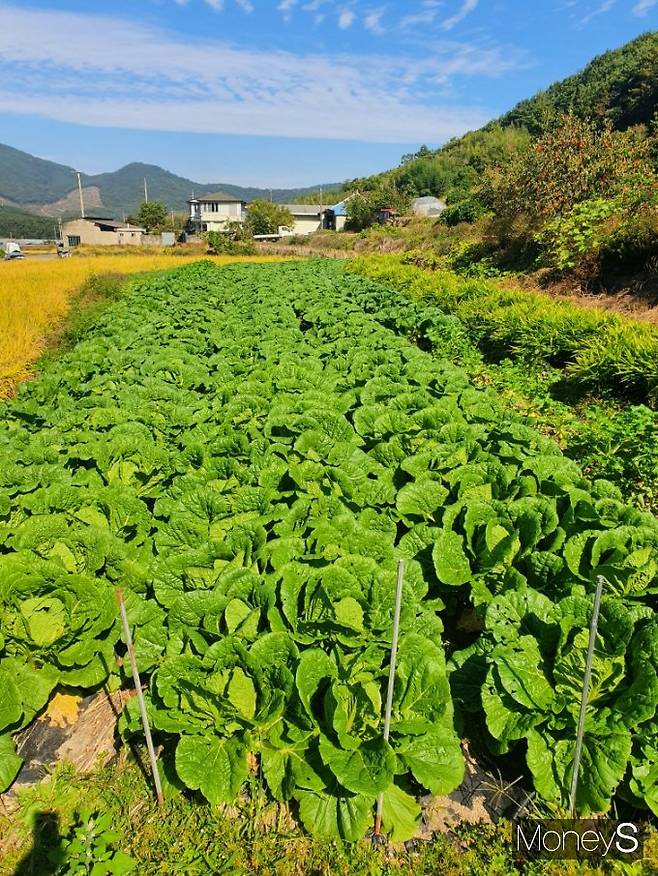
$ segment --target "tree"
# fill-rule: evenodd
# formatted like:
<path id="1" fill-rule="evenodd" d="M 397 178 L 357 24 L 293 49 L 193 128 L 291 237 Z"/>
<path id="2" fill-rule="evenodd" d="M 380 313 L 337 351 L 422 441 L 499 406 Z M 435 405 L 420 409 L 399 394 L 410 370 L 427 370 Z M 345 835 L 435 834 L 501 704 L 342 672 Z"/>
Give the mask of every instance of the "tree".
<path id="1" fill-rule="evenodd" d="M 277 234 L 280 227 L 294 227 L 294 220 L 290 211 L 281 205 L 262 199 L 254 200 L 248 207 L 246 223 L 250 232 L 255 235 Z"/>
<path id="2" fill-rule="evenodd" d="M 167 224 L 168 216 L 168 210 L 166 205 L 160 201 L 150 201 L 148 202 L 142 202 L 135 218 L 137 223 L 149 232 L 161 230 Z"/>
<path id="3" fill-rule="evenodd" d="M 250 255 L 255 254 L 256 250 L 252 236 L 248 227 L 241 222 L 234 221 L 227 223 L 223 231 L 210 231 L 206 233 L 205 237 L 209 253 L 214 254 Z"/>
<path id="4" fill-rule="evenodd" d="M 651 142 L 643 128 L 632 128 L 622 132 L 613 130 L 609 122 L 601 127 L 594 122 L 582 120 L 571 114 L 561 117 L 559 125 L 539 138 L 527 152 L 521 154 L 506 167 L 491 174 L 489 178 L 494 209 L 499 217 L 527 216 L 531 226 L 536 227 L 553 218 L 567 214 L 576 204 L 594 198 L 613 198 L 620 196 L 625 201 L 635 198 L 641 201 L 652 198 L 656 190 L 656 177 L 651 162 Z"/>
<path id="5" fill-rule="evenodd" d="M 371 193 L 365 194 L 358 194 L 350 198 L 346 208 L 347 214 L 346 229 L 352 231 L 360 231 L 371 226 L 375 220 L 375 210 L 371 198 Z"/>
<path id="6" fill-rule="evenodd" d="M 400 163 L 401 167 L 413 161 L 420 159 L 426 158 L 432 155 L 431 151 L 427 145 L 423 144 L 420 148 L 417 153 L 409 153 L 402 156 Z"/>
<path id="7" fill-rule="evenodd" d="M 347 219 L 346 226 L 348 230 L 359 231 L 371 226 L 376 220 L 376 214 L 380 209 L 389 208 L 403 214 L 409 209 L 410 203 L 409 195 L 405 192 L 400 190 L 391 180 L 383 180 L 379 186 L 363 193 L 359 193 L 349 199 L 347 203 Z"/>

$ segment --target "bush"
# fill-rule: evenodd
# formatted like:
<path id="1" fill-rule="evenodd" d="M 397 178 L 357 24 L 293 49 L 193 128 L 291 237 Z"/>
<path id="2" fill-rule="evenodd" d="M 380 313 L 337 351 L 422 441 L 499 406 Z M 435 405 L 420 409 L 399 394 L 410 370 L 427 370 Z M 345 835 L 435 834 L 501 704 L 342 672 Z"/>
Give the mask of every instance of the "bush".
<path id="1" fill-rule="evenodd" d="M 362 231 L 374 225 L 376 220 L 376 212 L 380 209 L 386 207 L 396 210 L 402 214 L 408 210 L 410 202 L 409 195 L 400 190 L 394 184 L 384 183 L 375 188 L 352 196 L 347 203 L 347 216 L 346 229 L 352 231 Z"/>
<path id="2" fill-rule="evenodd" d="M 542 256 L 544 263 L 560 270 L 575 268 L 586 256 L 597 253 L 609 232 L 610 224 L 608 220 L 619 208 L 615 201 L 602 198 L 593 198 L 576 205 L 563 216 L 551 221 L 535 236 L 543 251 Z"/>
<path id="3" fill-rule="evenodd" d="M 462 223 L 467 223 L 472 224 L 487 213 L 487 209 L 481 201 L 476 197 L 470 197 L 459 202 L 449 206 L 441 213 L 439 221 L 443 224 L 452 227 Z"/>
<path id="4" fill-rule="evenodd" d="M 206 241 L 208 253 L 216 255 L 252 255 L 256 253 L 256 247 L 250 232 L 241 222 L 230 222 L 225 231 L 211 231 L 206 233 Z"/>
<path id="5" fill-rule="evenodd" d="M 249 204 L 246 225 L 252 235 L 262 235 L 277 234 L 280 227 L 294 228 L 294 218 L 288 209 L 280 205 L 262 199 L 258 199 Z"/>
<path id="6" fill-rule="evenodd" d="M 562 118 L 562 124 L 539 138 L 528 151 L 517 158 L 503 172 L 489 178 L 493 206 L 499 216 L 528 215 L 537 230 L 547 221 L 567 215 L 576 204 L 596 198 L 612 199 L 619 195 L 624 199 L 650 196 L 656 185 L 656 176 L 651 159 L 652 142 L 644 129 L 636 128 L 621 132 L 567 115 Z"/>
<path id="7" fill-rule="evenodd" d="M 654 256 L 658 256 L 658 205 L 649 205 L 632 212 L 607 239 L 604 243 L 602 249 L 603 258 L 609 262 L 613 261 L 622 265 L 631 264 L 635 267 L 640 267 L 648 259 Z"/>

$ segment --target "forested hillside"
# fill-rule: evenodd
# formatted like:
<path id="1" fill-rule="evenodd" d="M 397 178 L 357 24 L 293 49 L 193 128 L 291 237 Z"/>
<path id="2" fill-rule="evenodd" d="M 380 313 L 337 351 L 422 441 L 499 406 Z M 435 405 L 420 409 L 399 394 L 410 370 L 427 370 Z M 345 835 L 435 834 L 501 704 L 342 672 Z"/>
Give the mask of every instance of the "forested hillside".
<path id="1" fill-rule="evenodd" d="M 53 237 L 55 233 L 53 220 L 49 218 L 38 216 L 16 208 L 5 206 L 0 206 L 0 238 L 7 237 L 21 238 L 48 239 Z"/>
<path id="2" fill-rule="evenodd" d="M 417 153 L 403 156 L 400 166 L 383 174 L 351 180 L 348 187 L 366 189 L 393 183 L 410 195 L 440 194 L 454 201 L 474 186 L 485 169 L 499 166 L 529 145 L 531 140 L 554 128 L 559 115 L 572 114 L 578 118 L 610 123 L 617 131 L 639 124 L 650 126 L 658 109 L 658 31 L 645 34 L 621 48 L 597 57 L 581 72 L 549 87 L 532 98 L 521 102 L 499 119 L 478 130 L 451 141 L 435 152 L 423 146 Z"/>
<path id="3" fill-rule="evenodd" d="M 417 153 L 404 156 L 399 167 L 378 176 L 350 181 L 349 189 L 362 193 L 350 202 L 352 228 L 358 229 L 367 207 L 391 205 L 403 210 L 414 196 L 438 195 L 449 204 L 439 224 L 462 229 L 456 237 L 436 237 L 437 255 L 448 257 L 449 266 L 492 275 L 507 269 L 547 269 L 558 273 L 575 272 L 585 285 L 608 283 L 619 272 L 657 270 L 654 263 L 658 250 L 658 33 L 647 33 L 625 46 L 596 58 L 581 72 L 520 103 L 507 114 L 483 128 L 452 141 L 435 153 L 423 146 Z"/>

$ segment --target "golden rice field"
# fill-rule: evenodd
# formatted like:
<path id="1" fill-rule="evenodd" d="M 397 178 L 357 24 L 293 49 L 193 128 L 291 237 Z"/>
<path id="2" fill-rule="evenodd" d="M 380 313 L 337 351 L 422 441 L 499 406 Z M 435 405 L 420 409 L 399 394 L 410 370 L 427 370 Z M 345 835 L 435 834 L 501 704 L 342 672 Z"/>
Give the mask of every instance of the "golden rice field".
<path id="1" fill-rule="evenodd" d="M 65 318 L 76 292 L 90 276 L 106 273 L 130 274 L 176 267 L 198 260 L 198 255 L 177 256 L 165 255 L 124 255 L 119 259 L 115 254 L 60 260 L 31 260 L 0 262 L 0 399 L 10 396 L 18 383 L 30 377 L 32 364 L 43 353 L 49 338 Z M 280 261 L 280 257 L 240 257 L 218 256 L 210 258 L 217 264 Z"/>

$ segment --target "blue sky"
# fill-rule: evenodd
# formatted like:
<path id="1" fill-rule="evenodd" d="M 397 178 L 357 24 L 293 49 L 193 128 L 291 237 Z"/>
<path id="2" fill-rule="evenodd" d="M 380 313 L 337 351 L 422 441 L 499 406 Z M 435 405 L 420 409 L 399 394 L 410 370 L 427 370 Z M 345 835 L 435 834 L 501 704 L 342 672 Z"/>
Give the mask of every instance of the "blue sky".
<path id="1" fill-rule="evenodd" d="M 229 182 L 270 186 L 312 185 L 375 172 L 397 164 L 401 155 L 425 143 L 433 147 L 504 112 L 519 100 L 584 66 L 593 56 L 658 26 L 658 0 L 309 0 L 117 0 L 107 5 L 81 0 L 0 2 L 0 142 L 94 173 L 113 170 L 135 159 L 157 164 L 200 182 Z"/>

